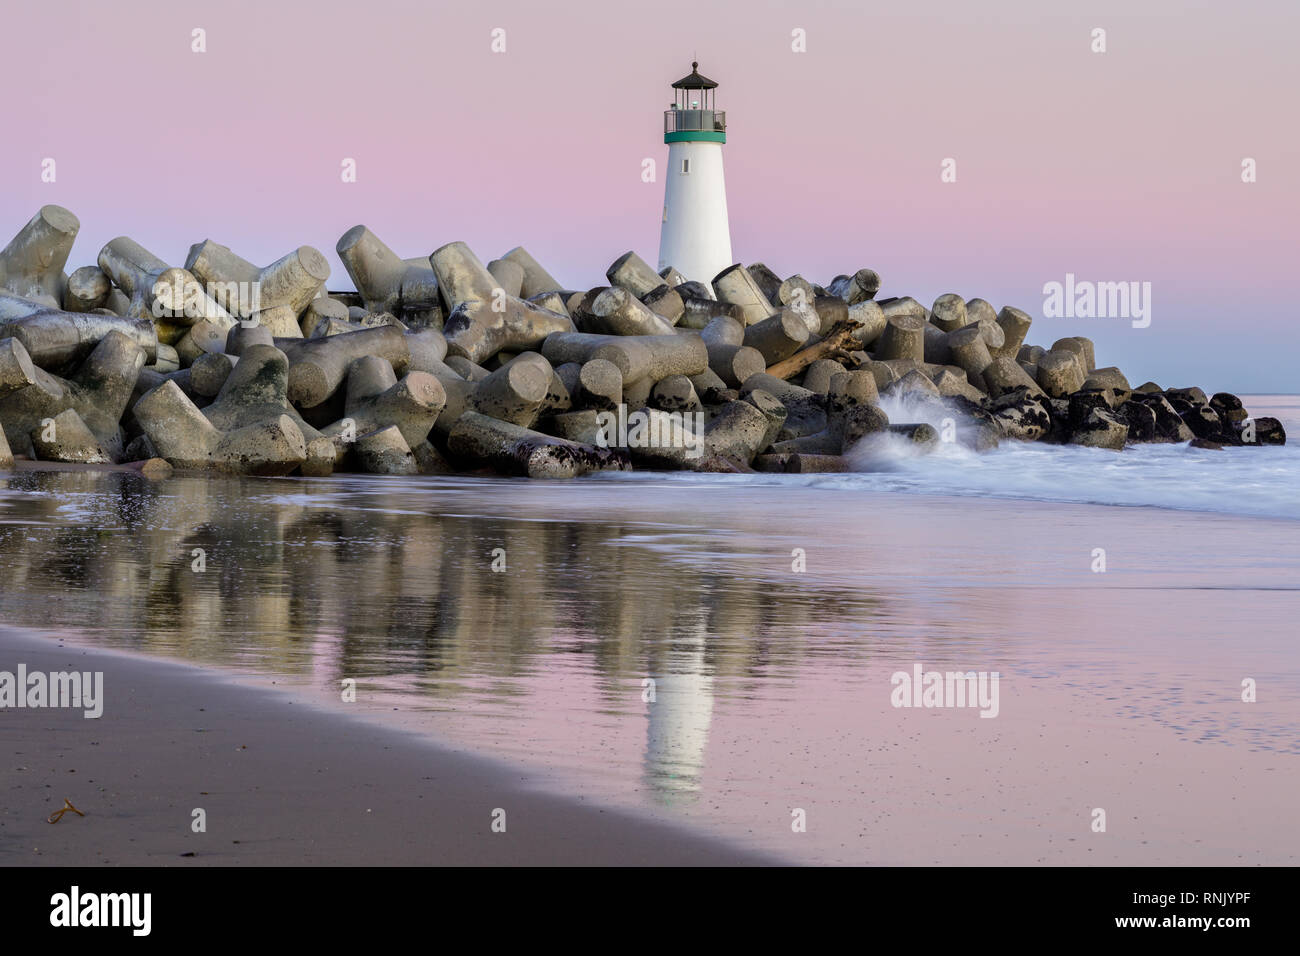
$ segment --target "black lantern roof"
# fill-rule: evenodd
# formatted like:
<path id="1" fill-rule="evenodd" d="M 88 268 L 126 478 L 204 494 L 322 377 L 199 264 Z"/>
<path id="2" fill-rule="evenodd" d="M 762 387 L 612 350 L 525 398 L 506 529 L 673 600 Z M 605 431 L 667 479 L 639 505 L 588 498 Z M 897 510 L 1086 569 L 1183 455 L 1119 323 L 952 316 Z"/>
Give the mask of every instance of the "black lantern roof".
<path id="1" fill-rule="evenodd" d="M 717 88 L 718 83 L 698 73 L 698 62 L 692 62 L 692 72 L 687 76 L 673 83 L 671 88 L 689 90 L 704 90 Z"/>

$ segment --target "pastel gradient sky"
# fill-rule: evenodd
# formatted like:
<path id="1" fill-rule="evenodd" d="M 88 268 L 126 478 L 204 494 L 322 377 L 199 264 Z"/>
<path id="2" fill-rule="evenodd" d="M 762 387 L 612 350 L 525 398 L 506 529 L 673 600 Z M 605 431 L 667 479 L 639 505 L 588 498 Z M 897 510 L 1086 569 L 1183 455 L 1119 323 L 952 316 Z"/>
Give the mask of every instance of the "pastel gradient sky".
<path id="1" fill-rule="evenodd" d="M 466 240 L 485 262 L 519 243 L 574 289 L 603 284 L 606 265 L 628 248 L 656 260 L 663 184 L 641 182 L 642 158 L 666 159 L 660 115 L 694 55 L 719 83 L 718 106 L 728 111 L 727 174 L 734 255 L 821 282 L 865 265 L 883 275 L 882 295 L 912 295 L 926 303 L 949 290 L 1023 308 L 1037 319 L 1029 340 L 1044 345 L 1067 333 L 1092 336 L 1100 364 L 1118 364 L 1133 380 L 1251 392 L 1300 390 L 1292 369 L 1300 337 L 1293 281 L 1300 216 L 1299 5 L 1295 0 L 1078 2 L 927 0 L 614 4 L 597 0 L 502 2 L 144 2 L 50 1 L 5 13 L 10 83 L 20 82 L 0 163 L 2 231 L 10 235 L 45 202 L 65 204 L 83 223 L 69 268 L 92 262 L 105 241 L 125 233 L 177 266 L 192 243 L 209 237 L 262 264 L 306 243 L 330 256 L 334 289 L 351 288 L 333 245 L 347 228 L 362 221 L 402 256 L 422 255 L 451 240 Z M 1147 280 L 1153 284 L 1153 324 L 1139 331 L 1123 319 L 1042 319 L 1043 285 L 1071 273 L 1095 281 Z M 1092 28 L 1106 28 L 1108 53 L 1090 52 Z M 1242 158 L 1258 161 L 1258 183 L 1241 183 Z M 490 30 L 506 29 L 507 53 L 490 52 Z M 955 157 L 959 181 L 941 183 L 940 163 Z M 357 160 L 358 182 L 341 182 L 342 158 Z M 57 182 L 41 183 L 42 158 L 57 160 Z M 207 53 L 190 52 L 194 27 L 207 30 Z M 807 53 L 790 51 L 795 27 L 807 32 Z"/>

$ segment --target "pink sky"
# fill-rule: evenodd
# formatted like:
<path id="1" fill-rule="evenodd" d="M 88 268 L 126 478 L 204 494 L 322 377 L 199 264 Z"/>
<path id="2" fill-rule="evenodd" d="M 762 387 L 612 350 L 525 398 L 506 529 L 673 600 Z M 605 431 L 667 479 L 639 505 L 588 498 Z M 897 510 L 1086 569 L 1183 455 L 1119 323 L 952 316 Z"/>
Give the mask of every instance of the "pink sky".
<path id="1" fill-rule="evenodd" d="M 632 8 L 587 1 L 474 3 L 50 2 L 5 15 L 10 75 L 22 78 L 23 113 L 10 108 L 11 133 L 0 156 L 2 231 L 11 234 L 46 201 L 72 208 L 84 224 L 69 267 L 93 262 L 103 242 L 124 233 L 178 265 L 191 243 L 209 237 L 262 264 L 306 243 L 330 256 L 333 288 L 351 287 L 332 246 L 348 227 L 363 221 L 402 256 L 416 256 L 459 238 L 486 261 L 522 242 L 565 283 L 579 289 L 602 283 L 605 266 L 628 248 L 656 260 L 663 182 L 642 183 L 641 159 L 665 160 L 660 114 L 694 54 L 720 86 L 717 104 L 728 112 L 727 175 L 734 255 L 819 281 L 865 266 L 882 273 L 882 295 L 913 295 L 925 302 L 948 290 L 1019 306 L 1039 319 L 1029 340 L 1043 344 L 1073 332 L 1096 339 L 1100 364 L 1119 364 L 1133 380 L 1254 391 L 1299 391 L 1288 363 L 1299 342 L 1296 298 L 1283 279 L 1295 267 L 1300 131 L 1294 122 L 1300 6 L 1293 2 L 1112 2 L 1045 5 L 1034 0 L 901 2 L 664 2 Z M 1042 319 L 1043 285 L 1067 274 L 1097 280 L 1153 283 L 1152 327 L 1134 330 L 1125 319 Z M 1258 183 L 1241 183 L 1242 158 L 1258 161 Z M 1107 53 L 1090 52 L 1092 28 L 1107 29 Z M 957 159 L 958 182 L 940 182 L 940 162 Z M 358 182 L 341 182 L 340 162 L 357 160 Z M 207 53 L 190 52 L 194 27 L 206 29 Z M 492 54 L 490 31 L 505 28 L 507 52 Z M 57 160 L 57 182 L 39 179 L 45 156 Z M 807 32 L 807 53 L 790 51 L 795 28 Z"/>

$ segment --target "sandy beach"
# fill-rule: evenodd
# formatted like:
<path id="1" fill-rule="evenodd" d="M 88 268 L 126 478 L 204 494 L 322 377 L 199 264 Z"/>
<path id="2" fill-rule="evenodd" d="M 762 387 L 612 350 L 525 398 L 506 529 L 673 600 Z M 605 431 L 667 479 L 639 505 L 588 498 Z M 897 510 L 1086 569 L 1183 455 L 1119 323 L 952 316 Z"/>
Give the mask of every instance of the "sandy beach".
<path id="1" fill-rule="evenodd" d="M 739 865 L 773 862 L 773 858 L 747 853 L 697 834 L 584 801 L 553 796 L 531 787 L 527 773 L 442 749 L 414 736 L 306 706 L 288 695 L 236 684 L 196 667 L 77 647 L 0 628 L 0 670 L 13 670 L 18 660 L 40 671 L 102 671 L 109 703 L 100 719 L 87 719 L 77 710 L 6 710 L 0 723 L 4 771 L 0 776 L 0 864 L 7 865 L 485 865 Z M 68 813 L 53 826 L 45 821 L 68 798 L 85 816 Z M 191 832 L 192 810 L 206 809 L 207 833 Z M 492 814 L 497 807 L 506 810 L 506 832 L 492 833 Z"/>

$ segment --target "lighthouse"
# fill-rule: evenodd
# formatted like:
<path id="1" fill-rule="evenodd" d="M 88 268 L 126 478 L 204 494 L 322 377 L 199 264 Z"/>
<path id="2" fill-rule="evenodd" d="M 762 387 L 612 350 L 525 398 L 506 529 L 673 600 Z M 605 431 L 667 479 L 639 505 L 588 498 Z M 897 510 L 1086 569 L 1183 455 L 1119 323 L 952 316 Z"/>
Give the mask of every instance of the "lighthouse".
<path id="1" fill-rule="evenodd" d="M 724 112 L 715 109 L 716 82 L 698 73 L 698 62 L 692 62 L 692 73 L 672 84 L 674 102 L 664 115 L 664 140 L 669 147 L 658 269 L 674 267 L 689 280 L 697 280 L 708 286 L 716 275 L 733 264 L 729 231 L 722 153 L 726 140 Z"/>

